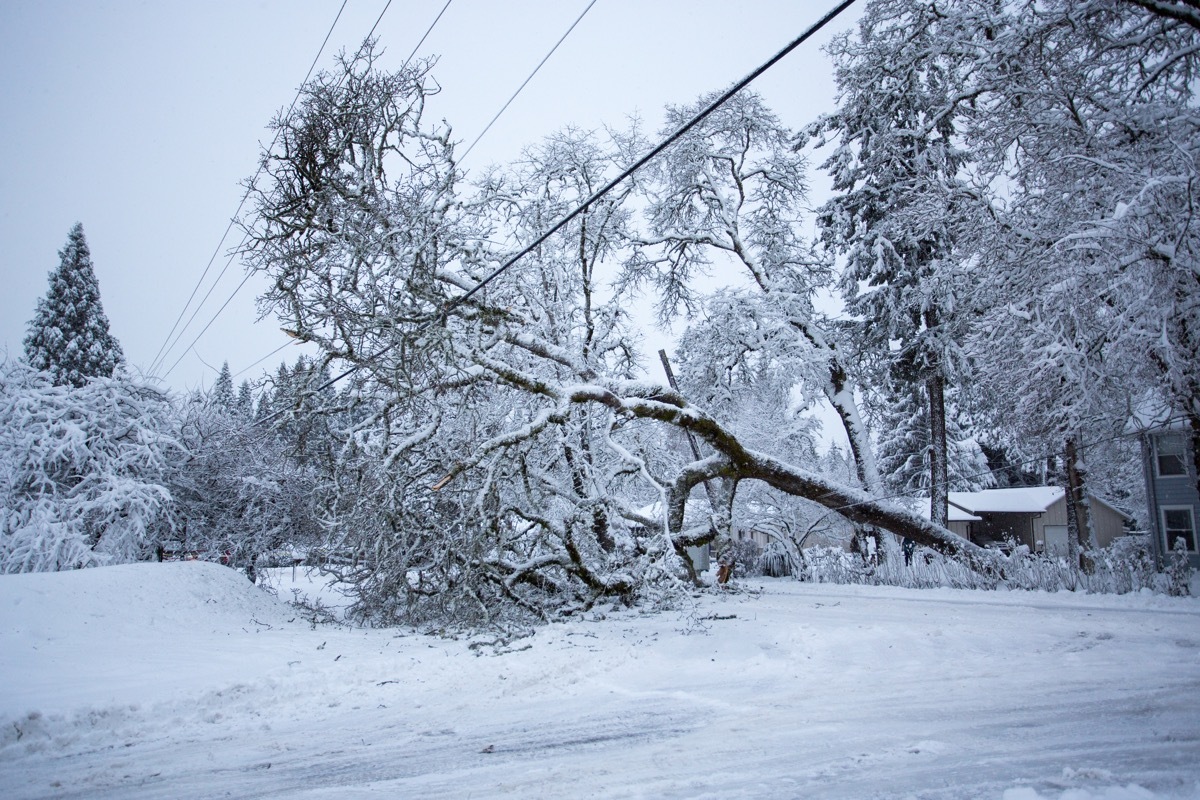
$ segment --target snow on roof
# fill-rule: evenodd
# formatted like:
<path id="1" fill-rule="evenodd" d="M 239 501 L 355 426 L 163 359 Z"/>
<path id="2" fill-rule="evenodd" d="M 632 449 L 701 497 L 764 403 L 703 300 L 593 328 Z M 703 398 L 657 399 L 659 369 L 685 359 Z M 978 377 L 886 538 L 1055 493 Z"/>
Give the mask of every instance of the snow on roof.
<path id="1" fill-rule="evenodd" d="M 1046 511 L 1053 504 L 1063 497 L 1063 487 L 1019 487 L 1015 488 L 985 490 L 977 492 L 949 492 L 950 503 L 973 513 L 1038 513 Z"/>
<path id="2" fill-rule="evenodd" d="M 1174 412 L 1168 403 L 1156 394 L 1146 393 L 1132 410 L 1123 432 L 1130 434 L 1153 430 L 1182 430 L 1188 427 L 1186 418 L 1182 415 Z"/>

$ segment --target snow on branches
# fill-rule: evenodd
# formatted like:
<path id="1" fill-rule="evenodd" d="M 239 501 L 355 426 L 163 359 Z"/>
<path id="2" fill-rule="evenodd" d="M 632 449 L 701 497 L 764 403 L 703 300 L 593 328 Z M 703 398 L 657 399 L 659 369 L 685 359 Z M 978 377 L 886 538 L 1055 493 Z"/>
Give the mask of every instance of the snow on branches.
<path id="1" fill-rule="evenodd" d="M 400 73 L 378 72 L 370 48 L 307 85 L 296 114 L 279 122 L 283 154 L 269 157 L 253 190 L 247 250 L 252 265 L 273 279 L 268 302 L 330 358 L 357 364 L 348 389 L 359 408 L 334 472 L 339 486 L 330 516 L 344 575 L 358 585 L 360 613 L 378 620 L 452 619 L 461 624 L 570 612 L 609 597 L 628 602 L 660 597 L 686 585 L 685 548 L 728 536 L 729 514 L 719 497 L 733 498 L 738 481 L 756 481 L 837 509 L 853 520 L 881 525 L 990 569 L 994 559 L 945 530 L 749 446 L 734 431 L 669 387 L 637 378 L 637 337 L 628 320 L 636 279 L 608 284 L 621 263 L 655 283 L 676 282 L 679 297 L 691 296 L 692 263 L 707 257 L 708 237 L 739 256 L 799 341 L 822 350 L 816 370 L 828 374 L 832 349 L 812 322 L 810 262 L 789 221 L 801 198 L 801 166 L 770 114 L 749 97 L 737 100 L 720 118 L 722 127 L 680 145 L 699 160 L 665 162 L 666 168 L 721 181 L 720 192 L 645 184 L 667 215 L 651 237 L 635 230 L 634 186 L 612 192 L 465 302 L 454 302 L 517 249 L 605 183 L 639 146 L 636 134 L 598 134 L 567 129 L 528 149 L 514 165 L 489 171 L 473 186 L 463 185 L 447 130 L 421 121 L 430 83 L 424 63 Z M 735 149 L 742 130 L 760 131 L 777 164 L 760 166 Z M 698 459 L 678 445 L 680 430 L 693 432 L 709 452 Z M 693 497 L 705 482 L 722 485 L 709 509 Z"/>
<path id="2" fill-rule="evenodd" d="M 50 571 L 132 561 L 146 556 L 155 533 L 165 525 L 164 516 L 171 498 L 165 480 L 169 458 L 177 447 L 170 435 L 170 406 L 161 390 L 130 378 L 94 378 L 80 387 L 56 385 L 49 374 L 14 361 L 0 363 L 0 572 Z"/>

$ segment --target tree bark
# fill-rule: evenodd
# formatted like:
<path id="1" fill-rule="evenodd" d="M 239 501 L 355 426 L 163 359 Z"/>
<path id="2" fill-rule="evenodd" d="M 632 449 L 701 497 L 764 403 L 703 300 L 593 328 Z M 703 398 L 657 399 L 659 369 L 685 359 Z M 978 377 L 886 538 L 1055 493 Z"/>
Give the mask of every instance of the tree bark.
<path id="1" fill-rule="evenodd" d="M 1094 548 L 1096 543 L 1092 534 L 1085 489 L 1085 473 L 1079 462 L 1076 437 L 1072 436 L 1065 441 L 1065 463 L 1067 483 L 1065 490 L 1067 508 L 1068 540 L 1072 560 L 1083 566 L 1082 560 L 1086 552 Z"/>
<path id="2" fill-rule="evenodd" d="M 948 527 L 948 456 L 944 392 L 945 377 L 939 373 L 930 377 L 926 382 L 929 406 L 930 432 L 930 471 L 931 519 L 934 523 L 943 527 Z"/>
<path id="3" fill-rule="evenodd" d="M 670 535 L 675 538 L 682 532 L 684 511 L 691 489 L 703 481 L 719 477 L 737 481 L 760 480 L 782 492 L 813 501 L 838 513 L 853 523 L 876 526 L 948 555 L 960 558 L 972 568 L 983 573 L 995 573 L 999 569 L 997 557 L 945 528 L 908 511 L 879 500 L 867 492 L 830 481 L 816 474 L 781 461 L 767 454 L 748 449 L 729 431 L 690 404 L 679 393 L 644 395 L 618 394 L 604 386 L 575 386 L 564 399 L 574 403 L 598 403 L 619 412 L 676 426 L 694 433 L 714 450 L 715 454 L 686 467 L 675 480 L 668 493 Z M 636 387 L 644 392 L 648 387 Z"/>

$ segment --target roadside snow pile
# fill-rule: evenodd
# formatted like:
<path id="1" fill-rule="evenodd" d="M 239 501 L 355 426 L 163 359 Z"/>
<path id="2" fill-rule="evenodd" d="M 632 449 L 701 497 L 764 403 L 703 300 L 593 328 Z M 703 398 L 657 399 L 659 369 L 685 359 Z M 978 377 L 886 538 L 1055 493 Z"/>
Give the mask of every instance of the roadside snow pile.
<path id="1" fill-rule="evenodd" d="M 1200 602 L 1185 598 L 906 589 L 764 580 L 727 593 L 699 595 L 680 612 L 651 615 L 609 606 L 515 641 L 413 635 L 412 631 L 313 626 L 294 609 L 223 566 L 186 562 L 0 577 L 0 794 L 7 798 L 249 798 L 444 797 L 883 798 L 929 800 L 1175 800 L 1200 796 Z M 335 592 L 317 575 L 273 575 L 279 596 Z"/>
<path id="2" fill-rule="evenodd" d="M 201 562 L 131 564 L 63 572 L 7 575 L 0 581 L 0 674 L 5 680 L 0 695 L 0 721 L 17 715 L 44 714 L 100 703 L 106 709 L 168 698 L 209 678 L 223 679 L 238 672 L 237 646 L 227 648 L 220 643 L 260 631 L 285 628 L 297 614 L 285 604 L 249 583 L 244 576 L 223 566 Z M 15 735 L 10 724 L 1 736 Z"/>
<path id="3" fill-rule="evenodd" d="M 238 630 L 255 620 L 276 626 L 295 616 L 288 607 L 251 584 L 244 575 L 221 565 L 200 561 L 148 562 L 64 572 L 61 576 L 33 573 L 5 576 L 0 588 L 0 635 L 7 635 L 14 629 L 25 629 L 29 634 L 51 640 L 84 635 L 91 625 L 102 622 L 108 634 L 137 630 L 171 629 Z"/>
<path id="4" fill-rule="evenodd" d="M 1123 787 L 1110 787 L 1095 791 L 1090 791 L 1086 789 L 1072 789 L 1064 791 L 1061 795 L 1043 795 L 1030 788 L 1018 788 L 1005 791 L 1002 800 L 1067 800 L 1154 800 L 1159 796 L 1139 786 L 1131 785 Z"/>

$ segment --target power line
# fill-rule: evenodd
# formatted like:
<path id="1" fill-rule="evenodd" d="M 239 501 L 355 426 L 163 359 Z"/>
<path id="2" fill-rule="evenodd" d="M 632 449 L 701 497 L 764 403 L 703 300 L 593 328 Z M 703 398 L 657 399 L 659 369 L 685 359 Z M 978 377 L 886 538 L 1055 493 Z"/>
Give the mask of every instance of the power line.
<path id="1" fill-rule="evenodd" d="M 179 363 L 192 351 L 199 340 L 212 325 L 254 273 L 248 271 L 243 279 L 229 296 L 213 315 L 205 326 L 196 336 L 189 345 L 172 365 L 161 377 L 165 380 Z"/>
<path id="2" fill-rule="evenodd" d="M 658 145 L 589 197 L 557 223 L 491 273 L 474 287 L 450 303 L 440 316 L 444 316 L 476 294 L 527 254 L 534 250 L 624 181 L 684 136 L 740 91 L 814 35 L 856 1 L 843 0 L 836 7 L 759 67 L 727 90 Z"/>
<path id="3" fill-rule="evenodd" d="M 235 257 L 232 253 L 208 290 L 192 312 L 187 321 L 179 330 L 178 334 L 165 350 L 160 347 L 160 356 L 156 356 L 156 360 L 151 365 L 149 370 L 152 374 L 157 368 L 162 366 L 166 358 L 175 347 L 187 331 L 204 305 L 220 283 L 224 275 L 232 264 Z M 224 236 L 223 236 L 218 248 L 224 243 Z M 230 229 L 226 228 L 226 236 Z M 205 274 L 209 270 L 206 266 Z M 184 310 L 185 312 L 187 307 L 185 304 Z M 204 279 L 202 274 L 201 282 Z M 199 289 L 200 282 L 197 286 Z M 182 318 L 183 311 L 180 315 Z M 195 293 L 193 290 L 193 297 Z"/>
<path id="4" fill-rule="evenodd" d="M 465 160 L 467 156 L 532 79 L 595 4 L 597 0 L 591 0 L 581 13 L 517 89 L 459 158 L 459 163 Z"/>
<path id="5" fill-rule="evenodd" d="M 235 378 L 240 376 L 254 367 L 270 358 L 292 344 L 294 343 L 290 341 L 284 343 L 269 353 L 253 362 L 238 372 L 230 377 Z"/>
<path id="6" fill-rule="evenodd" d="M 408 55 L 408 59 L 404 59 L 404 65 L 400 67 L 400 71 L 403 72 L 413 60 L 414 56 L 416 56 L 416 52 L 421 49 L 421 44 L 424 44 L 427 39 L 432 33 L 434 28 L 450 6 L 451 2 L 455 0 L 446 0 L 445 4 L 442 8 L 442 11 L 438 11 L 438 16 L 433 18 L 433 22 L 425 30 L 425 34 L 421 36 L 420 41 L 416 43 L 412 50 Z M 239 372 L 233 375 L 234 378 L 243 373 L 250 371 L 250 369 L 259 365 L 264 361 L 268 360 L 273 355 L 277 353 L 288 345 L 293 343 L 291 342 L 285 342 L 261 358 L 253 362 L 250 366 L 246 367 Z M 388 6 L 384 6 L 384 10 L 378 14 L 380 15 L 376 20 L 376 24 L 372 25 L 370 34 L 367 34 L 367 38 L 370 38 L 376 28 L 379 24 L 379 20 L 383 18 L 383 14 L 388 10 Z M 275 135 L 275 140 L 272 140 L 271 144 L 273 147 L 278 139 L 278 132 Z M 232 263 L 234 257 L 230 257 L 226 264 L 226 269 L 228 269 L 229 263 Z M 214 284 L 214 286 L 221 281 L 221 276 L 217 276 L 217 280 Z M 188 319 L 186 324 L 191 325 L 191 319 Z M 204 306 L 204 300 L 200 301 L 200 305 Z M 196 314 L 192 313 L 192 318 L 196 317 Z M 222 270 L 220 275 L 224 275 L 224 270 Z M 209 289 L 209 294 L 211 294 L 213 290 Z M 343 1 L 342 8 L 346 7 Z M 205 300 L 208 299 L 208 295 L 205 295 Z M 341 82 L 341 77 L 338 81 L 339 85 Z M 390 0 L 389 0 L 388 4 L 390 7 L 391 3 Z M 262 172 L 262 168 L 259 168 L 259 172 Z M 478 142 L 479 142 L 479 139 L 474 139 Z M 480 138 L 482 138 L 482 134 L 480 134 Z M 233 300 L 231 296 L 229 300 Z M 184 325 L 185 329 L 188 325 Z M 307 77 L 305 81 L 307 84 Z M 191 303 L 191 300 L 187 301 Z M 198 312 L 199 307 L 197 307 Z M 194 297 L 194 290 L 193 295 Z"/>
<path id="7" fill-rule="evenodd" d="M 405 69 L 415 56 L 420 48 L 451 4 L 452 0 L 447 0 L 444 6 L 427 29 L 425 33 L 417 43 L 406 59 L 401 69 L 401 73 Z"/>
<path id="8" fill-rule="evenodd" d="M 513 94 L 472 142 L 457 161 L 460 165 L 471 151 L 479 142 L 553 54 L 598 0 L 592 0 L 541 60 Z M 454 0 L 447 0 L 433 21 L 404 61 L 401 72 L 407 67 L 451 4 Z M 290 343 L 286 343 L 250 365 L 252 367 L 286 347 Z M 431 241 L 433 233 L 417 250 L 422 248 Z"/>
<path id="9" fill-rule="evenodd" d="M 372 37 L 380 22 L 389 9 L 392 3 L 392 0 L 387 0 L 387 1 L 364 40 L 364 43 Z M 362 47 L 360 46 L 359 52 L 361 52 Z"/>
<path id="10" fill-rule="evenodd" d="M 184 306 L 181 310 L 149 368 L 149 372 L 153 373 L 161 357 L 165 358 L 167 345 L 203 282 L 234 225 L 234 221 L 240 213 L 249 195 L 249 187 L 242 197 L 234 214 L 230 219 L 218 243 Z M 338 12 L 328 30 L 317 53 L 309 67 L 304 80 L 294 97 L 286 115 L 290 116 L 301 94 L 303 87 L 309 80 L 340 18 L 346 7 L 348 0 L 343 0 Z M 228 267 L 228 263 L 214 283 L 213 288 L 218 283 Z M 271 148 L 278 140 L 279 132 L 277 131 L 275 137 L 272 141 Z M 262 166 L 261 163 L 255 174 L 255 179 L 261 172 Z M 184 331 L 195 317 L 195 311 L 185 327 Z M 212 288 L 205 296 L 205 300 L 212 293 Z M 196 312 L 203 305 L 204 299 L 197 307 Z M 181 337 L 183 331 L 179 331 Z"/>
<path id="11" fill-rule="evenodd" d="M 745 87 L 813 36 L 853 4 L 856 0 L 843 0 L 839 4 L 765 62 L 719 96 L 655 147 L 586 199 L 573 210 L 469 290 L 446 304 L 438 315 L 416 328 L 414 334 L 423 333 L 465 302 L 585 211 L 591 205 L 599 200 L 685 135 Z M 399 341 L 380 349 L 358 364 L 354 365 L 313 389 L 312 393 L 320 392 L 356 372 L 365 365 L 399 346 Z M 282 414 L 282 410 L 260 420 L 255 424 L 263 424 Z"/>

